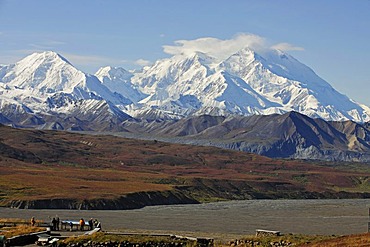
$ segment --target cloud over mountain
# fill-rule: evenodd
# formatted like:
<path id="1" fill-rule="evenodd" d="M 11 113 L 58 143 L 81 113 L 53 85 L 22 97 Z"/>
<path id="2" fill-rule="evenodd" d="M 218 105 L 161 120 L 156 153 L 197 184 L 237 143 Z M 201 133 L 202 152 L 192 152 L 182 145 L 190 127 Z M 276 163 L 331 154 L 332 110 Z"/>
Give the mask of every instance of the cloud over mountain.
<path id="1" fill-rule="evenodd" d="M 152 64 L 153 63 L 148 60 L 143 59 L 139 59 L 135 61 L 135 64 L 142 66 L 147 66 Z"/>
<path id="2" fill-rule="evenodd" d="M 163 46 L 165 53 L 172 55 L 182 54 L 186 55 L 191 54 L 195 52 L 201 52 L 217 58 L 221 60 L 226 58 L 241 49 L 245 47 L 250 47 L 257 50 L 265 47 L 265 39 L 257 35 L 251 34 L 247 34 L 243 33 L 238 35 L 231 39 L 227 39 L 223 40 L 218 38 L 206 37 L 193 40 L 181 40 L 175 41 L 175 45 L 172 46 L 170 45 Z"/>
<path id="3" fill-rule="evenodd" d="M 220 60 L 224 60 L 240 50 L 246 47 L 248 47 L 256 51 L 262 51 L 271 49 L 278 49 L 283 51 L 300 50 L 304 50 L 304 48 L 293 45 L 286 42 L 272 45 L 264 38 L 258 35 L 245 33 L 241 33 L 230 39 L 221 39 L 210 37 L 206 37 L 200 38 L 193 40 L 181 40 L 175 41 L 175 45 L 167 45 L 163 46 L 164 52 L 171 55 L 176 55 L 180 54 L 187 55 L 191 54 L 195 52 L 200 52 L 205 53 Z"/>
<path id="4" fill-rule="evenodd" d="M 304 49 L 303 47 L 295 46 L 291 44 L 287 43 L 283 42 L 285 43 L 279 43 L 275 45 L 274 44 L 271 48 L 283 51 L 303 51 Z"/>

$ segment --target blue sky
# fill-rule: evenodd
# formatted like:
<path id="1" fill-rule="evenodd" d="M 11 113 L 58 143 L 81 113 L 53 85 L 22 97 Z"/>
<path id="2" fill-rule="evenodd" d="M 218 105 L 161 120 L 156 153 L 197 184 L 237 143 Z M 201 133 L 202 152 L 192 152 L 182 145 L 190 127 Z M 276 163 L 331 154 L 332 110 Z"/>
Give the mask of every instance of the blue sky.
<path id="1" fill-rule="evenodd" d="M 127 69 L 138 68 L 155 60 L 171 56 L 168 52 L 169 48 L 177 48 L 183 46 L 179 40 L 185 40 L 190 45 L 195 45 L 198 39 L 211 37 L 221 41 L 239 42 L 251 37 L 267 46 L 278 45 L 312 69 L 335 88 L 355 100 L 370 106 L 370 0 L 338 0 L 257 0 L 253 1 L 245 0 L 135 0 L 128 1 L 108 0 L 77 0 L 73 1 L 61 0 L 0 0 L 0 64 L 10 64 L 36 51 L 52 50 L 61 54 L 79 69 L 94 74 L 99 67 L 108 65 L 121 66 Z"/>

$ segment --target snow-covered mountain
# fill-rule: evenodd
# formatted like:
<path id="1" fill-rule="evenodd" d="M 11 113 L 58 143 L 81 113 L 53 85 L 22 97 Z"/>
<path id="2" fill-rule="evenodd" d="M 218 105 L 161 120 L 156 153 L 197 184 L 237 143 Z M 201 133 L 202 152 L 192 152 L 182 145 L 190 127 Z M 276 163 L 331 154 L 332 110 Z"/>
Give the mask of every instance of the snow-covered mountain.
<path id="1" fill-rule="evenodd" d="M 146 99 L 140 101 L 140 108 L 137 110 L 148 110 L 149 108 L 168 113 L 178 117 L 188 116 L 194 114 L 200 115 L 201 114 L 224 115 L 235 114 L 262 114 L 264 109 L 277 105 L 266 99 L 259 94 L 245 82 L 239 78 L 215 67 L 216 59 L 199 52 L 187 56 L 177 56 L 156 62 L 152 67 L 144 69 L 143 72 L 135 74 L 131 81 L 138 86 L 140 90 L 149 95 Z M 135 115 L 135 109 L 131 114 Z"/>
<path id="2" fill-rule="evenodd" d="M 285 111 L 296 111 L 315 118 L 322 118 L 326 120 L 344 120 L 349 119 L 357 121 L 369 121 L 369 113 L 365 111 L 367 110 L 344 95 L 335 90 L 331 85 L 315 74 L 313 70 L 301 63 L 291 56 L 278 50 L 273 50 L 261 56 L 249 49 L 243 49 L 229 58 L 220 65 L 221 69 L 224 69 L 246 81 L 249 85 L 266 98 L 282 106 Z M 249 61 L 242 61 L 246 57 L 250 57 Z"/>
<path id="3" fill-rule="evenodd" d="M 116 92 L 129 99 L 133 102 L 137 102 L 141 100 L 147 96 L 140 91 L 131 83 L 131 79 L 133 74 L 124 69 L 125 68 L 106 66 L 108 67 L 103 67 L 98 70 L 95 75 L 101 82 L 113 92 Z"/>
<path id="4" fill-rule="evenodd" d="M 120 94 L 112 92 L 105 86 L 95 76 L 84 73 L 78 70 L 64 58 L 55 52 L 44 52 L 40 53 L 35 53 L 14 64 L 0 67 L 0 107 L 2 115 L 18 125 L 25 126 L 41 124 L 45 122 L 43 119 L 51 115 L 60 115 L 67 116 L 76 112 L 83 112 L 86 114 L 97 114 L 104 104 L 107 112 L 114 116 L 119 112 L 119 118 L 123 120 L 128 118 L 129 116 L 120 111 L 117 106 L 130 104 L 132 102 Z M 32 123 L 25 124 L 23 119 L 30 119 L 38 119 L 37 123 Z"/>
<path id="5" fill-rule="evenodd" d="M 235 114 L 242 115 L 282 113 L 292 111 L 296 111 L 312 117 L 328 120 L 351 120 L 362 122 L 370 120 L 370 109 L 353 101 L 346 96 L 338 92 L 325 81 L 315 74 L 312 70 L 289 55 L 279 50 L 271 50 L 259 54 L 249 48 L 244 48 L 223 61 L 199 52 L 188 55 L 177 55 L 170 58 L 157 61 L 153 66 L 146 68 L 141 72 L 134 75 L 131 79 L 132 83 L 138 86 L 141 91 L 149 95 L 146 99 L 140 101 L 138 107 L 132 107 L 128 112 L 134 116 L 139 115 L 143 112 L 154 111 L 180 118 L 185 116 L 206 114 L 217 115 L 226 115 Z"/>
<path id="6" fill-rule="evenodd" d="M 370 121 L 370 108 L 359 104 L 338 92 L 309 68 L 289 55 L 277 50 L 266 51 L 260 54 L 246 47 L 225 59 L 220 59 L 200 52 L 163 59 L 137 72 L 129 72 L 121 68 L 103 67 L 94 75 L 87 74 L 77 69 L 63 57 L 54 52 L 35 53 L 14 64 L 8 65 L 0 65 L 0 123 L 20 127 L 29 127 L 43 129 L 105 131 L 123 131 L 141 135 L 149 134 L 159 139 L 166 135 L 171 140 L 179 140 L 180 136 L 193 144 L 210 145 L 255 152 L 275 157 L 308 158 L 369 161 L 369 124 L 362 124 Z M 346 122 L 328 122 L 321 120 L 351 120 L 362 123 Z M 293 111 L 312 117 L 306 117 Z"/>
<path id="7" fill-rule="evenodd" d="M 151 120 L 158 119 L 175 119 L 206 114 L 217 116 L 282 114 L 286 112 L 296 111 L 311 117 L 329 120 L 351 120 L 359 122 L 370 122 L 370 108 L 359 104 L 338 92 L 309 68 L 288 54 L 277 50 L 271 50 L 259 53 L 249 48 L 244 48 L 224 60 L 200 52 L 178 55 L 165 59 L 159 60 L 151 66 L 136 72 L 128 72 L 122 68 L 112 67 L 101 68 L 95 75 L 89 75 L 77 69 L 62 56 L 54 52 L 35 53 L 14 64 L 0 66 L 0 119 L 2 123 L 11 123 L 21 126 L 36 126 L 42 128 L 50 128 L 50 120 L 59 128 L 63 124 L 70 127 L 85 121 L 83 127 L 89 121 L 106 121 L 110 116 L 113 120 L 109 128 L 132 116 Z M 63 118 L 76 121 L 63 122 Z"/>

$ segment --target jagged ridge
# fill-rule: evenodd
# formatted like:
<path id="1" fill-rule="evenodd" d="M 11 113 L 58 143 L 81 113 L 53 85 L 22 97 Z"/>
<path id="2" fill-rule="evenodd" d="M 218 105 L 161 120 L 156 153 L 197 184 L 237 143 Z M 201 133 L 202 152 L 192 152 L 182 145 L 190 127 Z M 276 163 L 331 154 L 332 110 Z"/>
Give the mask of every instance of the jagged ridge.
<path id="1" fill-rule="evenodd" d="M 211 116 L 207 115 L 196 117 L 190 117 L 179 120 L 160 122 L 132 121 L 129 120 L 124 122 L 123 126 L 125 130 L 133 133 L 149 133 L 156 138 L 174 142 L 178 142 L 202 145 L 208 145 L 256 153 L 270 157 L 276 157 L 306 159 L 339 160 L 352 161 L 370 161 L 370 130 L 367 125 L 356 123 L 351 121 L 339 122 L 330 122 L 319 119 L 313 119 L 296 112 L 291 112 L 281 115 L 276 114 L 267 116 L 257 115 L 246 117 L 241 116 L 235 117 Z"/>

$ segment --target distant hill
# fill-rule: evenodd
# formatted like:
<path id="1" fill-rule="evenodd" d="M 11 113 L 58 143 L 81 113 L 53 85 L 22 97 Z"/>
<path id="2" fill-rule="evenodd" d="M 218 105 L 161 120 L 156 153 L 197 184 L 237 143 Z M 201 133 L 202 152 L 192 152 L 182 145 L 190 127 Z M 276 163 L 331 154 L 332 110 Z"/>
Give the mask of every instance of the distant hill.
<path id="1" fill-rule="evenodd" d="M 190 203 L 237 199 L 317 198 L 368 198 L 370 172 L 367 164 L 321 163 L 287 160 L 277 160 L 245 152 L 240 152 L 212 147 L 205 147 L 165 143 L 154 140 L 138 140 L 106 135 L 86 135 L 57 131 L 22 130 L 0 125 L 0 206 L 23 208 L 106 209 L 123 209 L 138 208 L 150 205 Z"/>
<path id="2" fill-rule="evenodd" d="M 292 112 L 281 115 L 276 114 L 267 116 L 257 115 L 247 117 L 239 116 L 233 116 L 227 117 L 206 115 L 186 118 L 172 121 L 168 120 L 163 122 L 129 120 L 124 122 L 122 126 L 127 132 L 149 134 L 167 141 L 201 145 L 205 145 L 250 152 L 275 158 L 316 159 L 320 160 L 343 161 L 359 161 L 366 162 L 370 161 L 370 129 L 368 124 L 361 124 L 350 121 L 336 122 L 310 118 L 297 112 Z"/>

